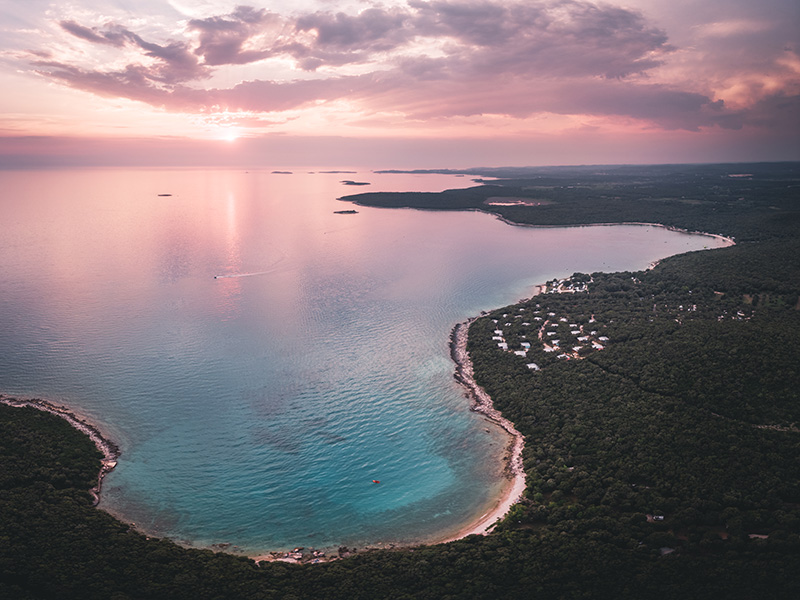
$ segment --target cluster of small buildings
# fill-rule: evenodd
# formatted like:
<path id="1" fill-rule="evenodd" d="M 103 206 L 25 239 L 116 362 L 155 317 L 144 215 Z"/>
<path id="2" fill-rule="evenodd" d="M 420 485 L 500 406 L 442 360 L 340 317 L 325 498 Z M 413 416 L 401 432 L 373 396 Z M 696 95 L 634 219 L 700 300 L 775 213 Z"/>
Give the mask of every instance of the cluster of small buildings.
<path id="1" fill-rule="evenodd" d="M 743 311 L 739 310 L 734 314 L 729 316 L 732 320 L 746 321 L 751 319 L 752 315 L 746 315 Z M 721 321 L 728 317 L 727 311 L 723 311 L 723 314 L 718 316 L 716 320 Z"/>
<path id="2" fill-rule="evenodd" d="M 526 334 L 530 334 L 532 339 L 537 339 L 545 353 L 557 353 L 555 358 L 565 360 L 580 359 L 595 351 L 603 350 L 610 341 L 608 337 L 599 333 L 604 326 L 597 324 L 593 314 L 587 323 L 585 317 L 578 319 L 558 315 L 554 312 L 549 312 L 537 303 L 532 313 L 529 307 L 519 309 L 519 314 L 504 314 L 494 320 L 495 326 L 493 339 L 501 350 L 512 353 L 523 358 L 528 358 L 532 346 Z M 575 278 L 553 279 L 542 286 L 542 294 L 587 292 L 589 283 L 593 282 L 593 278 L 576 274 Z M 692 313 L 698 313 L 698 304 L 690 304 L 675 306 L 653 304 L 653 313 L 661 313 L 650 318 L 651 321 L 660 316 L 674 317 L 679 324 Z M 752 319 L 752 314 L 748 315 L 744 310 L 729 313 L 726 309 L 717 317 L 718 321 L 729 319 L 744 321 Z M 519 339 L 518 348 L 510 347 L 503 327 L 513 327 L 510 337 L 515 347 Z M 531 370 L 537 371 L 541 368 L 533 361 L 526 365 Z M 634 284 L 642 283 L 637 277 L 630 277 Z M 725 295 L 721 292 L 714 292 L 720 297 Z M 519 322 L 520 318 L 528 321 Z"/>
<path id="3" fill-rule="evenodd" d="M 604 350 L 604 343 L 610 340 L 605 336 L 598 336 L 598 331 L 593 329 L 588 332 L 584 330 L 584 325 L 576 323 L 570 323 L 568 317 L 558 317 L 554 312 L 549 312 L 546 319 L 539 329 L 538 338 L 543 342 L 543 350 L 547 353 L 561 351 L 557 358 L 561 359 L 580 358 L 579 352 L 589 343 L 593 350 Z M 565 323 L 571 336 L 575 336 L 575 341 L 580 343 L 569 346 L 570 350 L 564 351 L 561 339 L 554 339 L 559 333 L 559 329 L 563 329 Z M 593 316 L 588 323 L 593 324 L 597 322 Z M 534 314 L 541 312 L 537 310 Z"/>
<path id="4" fill-rule="evenodd" d="M 598 336 L 598 330 L 585 331 L 584 326 L 576 323 L 569 323 L 568 319 L 561 317 L 558 322 L 553 322 L 545 321 L 540 331 L 540 339 L 544 333 L 550 337 L 558 334 L 558 331 L 546 330 L 547 326 L 559 328 L 560 323 L 568 323 L 569 332 L 575 339 L 575 345 L 571 345 L 567 351 L 563 351 L 560 339 L 551 339 L 542 345 L 545 352 L 554 352 L 562 349 L 562 354 L 557 355 L 557 358 L 562 359 L 581 358 L 579 352 L 589 345 L 596 351 L 604 349 L 604 344 L 610 340 L 607 336 Z"/>
<path id="5" fill-rule="evenodd" d="M 557 317 L 556 313 L 550 312 L 546 315 L 542 313 L 541 305 L 537 304 L 533 314 L 534 326 L 529 322 L 519 323 L 524 327 L 535 327 L 544 352 L 548 353 L 559 352 L 556 358 L 563 359 L 581 358 L 580 352 L 589 346 L 593 351 L 603 350 L 609 340 L 608 336 L 601 336 L 595 328 L 585 332 L 584 325 L 576 323 L 570 323 L 567 317 Z M 526 358 L 531 348 L 531 343 L 524 334 L 516 336 L 523 339 L 519 344 L 519 349 L 510 348 L 499 319 L 492 319 L 496 326 L 493 332 L 492 340 L 497 343 L 499 349 Z M 573 344 L 566 343 L 562 348 L 562 339 L 556 339 L 565 327 L 569 329 L 569 333 L 576 338 Z M 512 320 L 524 318 L 522 314 L 517 314 L 512 317 L 506 312 L 502 317 L 505 322 L 505 326 L 512 326 Z M 535 371 L 541 370 L 538 364 L 532 362 L 527 364 L 528 368 Z M 588 323 L 592 324 L 596 322 L 593 315 Z M 520 313 L 524 312 L 525 308 L 520 308 Z"/>
<path id="6" fill-rule="evenodd" d="M 508 344 L 504 337 L 503 330 L 498 328 L 494 330 L 492 340 L 497 342 L 498 347 L 502 350 L 509 351 Z M 513 350 L 513 353 L 518 356 L 526 357 L 528 352 L 531 348 L 531 343 L 527 341 L 520 342 L 520 350 Z M 541 368 L 535 363 L 528 363 L 527 367 L 532 370 L 537 371 Z M 523 316 L 518 314 L 514 316 L 515 319 L 519 319 Z M 531 324 L 526 322 L 521 324 L 524 326 L 528 326 Z M 503 318 L 508 318 L 509 314 L 503 314 Z M 512 322 L 507 322 L 505 326 L 511 326 Z M 497 326 L 498 320 L 494 319 L 493 321 Z M 520 308 L 520 312 L 524 311 L 524 309 Z"/>
<path id="7" fill-rule="evenodd" d="M 750 320 L 752 317 L 752 313 L 748 315 L 741 310 L 737 310 L 734 314 L 729 314 L 727 310 L 723 310 L 721 314 L 716 317 L 719 322 L 729 318 L 733 320 L 744 321 Z M 691 305 L 680 305 L 676 308 L 679 313 L 690 313 L 697 312 L 697 307 L 696 303 Z M 682 317 L 678 316 L 675 318 L 675 322 L 682 323 Z M 670 310 L 668 306 L 664 305 L 664 309 L 668 311 Z M 718 295 L 724 295 L 720 292 L 714 292 Z M 656 312 L 656 305 L 654 305 L 654 312 Z"/>
<path id="8" fill-rule="evenodd" d="M 588 292 L 588 284 L 592 282 L 591 277 L 589 281 L 576 280 L 571 277 L 559 280 L 554 279 L 545 283 L 541 292 L 546 294 L 563 293 L 569 293 Z"/>

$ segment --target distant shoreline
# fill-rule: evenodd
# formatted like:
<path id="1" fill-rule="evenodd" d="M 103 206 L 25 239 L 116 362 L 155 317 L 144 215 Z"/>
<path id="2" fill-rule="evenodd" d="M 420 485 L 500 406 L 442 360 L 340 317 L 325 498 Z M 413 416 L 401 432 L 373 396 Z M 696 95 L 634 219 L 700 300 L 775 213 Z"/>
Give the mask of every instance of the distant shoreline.
<path id="1" fill-rule="evenodd" d="M 479 209 L 472 209 L 474 210 L 495 216 L 501 221 L 510 225 L 515 226 L 538 228 L 558 228 L 581 227 L 606 226 L 643 226 L 663 228 L 670 231 L 692 235 L 699 235 L 714 238 L 724 242 L 728 246 L 735 245 L 735 239 L 724 235 L 700 231 L 693 231 L 683 228 L 658 223 L 640 222 L 610 222 L 594 223 L 546 225 L 523 223 L 512 221 L 496 213 Z"/>
<path id="2" fill-rule="evenodd" d="M 512 226 L 547 229 L 591 227 L 596 226 L 646 226 L 662 228 L 674 232 L 711 237 L 725 242 L 726 246 L 736 245 L 735 239 L 727 236 L 696 230 L 691 230 L 675 226 L 651 222 L 640 222 L 634 221 L 573 223 L 547 224 L 523 223 L 511 220 L 496 212 L 477 206 L 458 208 L 403 206 L 384 206 L 360 202 L 353 196 L 341 196 L 337 200 L 350 203 L 357 206 L 395 210 L 404 209 L 427 211 L 456 212 L 477 212 L 492 216 L 502 222 Z"/>

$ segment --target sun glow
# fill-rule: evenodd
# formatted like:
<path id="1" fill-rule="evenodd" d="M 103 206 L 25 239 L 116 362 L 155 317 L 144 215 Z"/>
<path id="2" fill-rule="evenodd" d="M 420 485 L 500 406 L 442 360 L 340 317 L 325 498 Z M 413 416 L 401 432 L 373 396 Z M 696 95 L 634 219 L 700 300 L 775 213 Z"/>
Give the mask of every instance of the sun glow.
<path id="1" fill-rule="evenodd" d="M 223 127 L 218 134 L 220 139 L 229 143 L 235 142 L 240 136 L 240 132 L 236 128 L 230 127 Z"/>

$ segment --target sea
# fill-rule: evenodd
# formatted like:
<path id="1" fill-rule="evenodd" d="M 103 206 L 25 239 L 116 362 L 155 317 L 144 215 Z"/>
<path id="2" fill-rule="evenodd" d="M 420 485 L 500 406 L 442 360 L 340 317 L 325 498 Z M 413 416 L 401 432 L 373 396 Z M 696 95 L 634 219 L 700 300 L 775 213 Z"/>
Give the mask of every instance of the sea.
<path id="1" fill-rule="evenodd" d="M 485 513 L 502 490 L 506 434 L 473 411 L 455 379 L 448 346 L 450 331 L 458 322 L 532 295 L 535 284 L 577 272 L 637 270 L 669 255 L 723 245 L 719 240 L 646 225 L 534 228 L 509 225 L 486 213 L 367 208 L 340 201 L 340 196 L 366 191 L 435 191 L 476 185 L 469 178 L 452 175 L 352 172 L 302 168 L 285 171 L 213 169 L 127 169 L 0 171 L 0 393 L 61 403 L 94 423 L 122 449 L 118 465 L 104 480 L 100 506 L 147 533 L 197 547 L 224 547 L 247 554 L 295 548 L 381 547 L 443 540 Z"/>

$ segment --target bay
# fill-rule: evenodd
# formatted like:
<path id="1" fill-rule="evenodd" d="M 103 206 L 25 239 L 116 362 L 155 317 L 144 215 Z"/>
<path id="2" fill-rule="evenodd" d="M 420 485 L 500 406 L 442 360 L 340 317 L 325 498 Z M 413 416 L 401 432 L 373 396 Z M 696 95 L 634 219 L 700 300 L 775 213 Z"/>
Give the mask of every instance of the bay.
<path id="1" fill-rule="evenodd" d="M 440 540 L 483 513 L 501 490 L 505 435 L 473 412 L 452 377 L 448 333 L 457 322 L 531 294 L 532 285 L 575 272 L 634 270 L 671 254 L 721 245 L 716 239 L 646 226 L 587 227 L 539 229 L 510 226 L 487 214 L 356 208 L 357 214 L 335 214 L 354 207 L 335 198 L 356 191 L 431 191 L 472 185 L 468 179 L 447 175 L 206 170 L 106 170 L 0 172 L 0 291 L 0 392 L 42 398 L 66 404 L 99 425 L 123 450 L 118 466 L 106 479 L 100 506 L 147 532 L 199 547 L 228 542 L 249 553 L 301 546 L 323 548 Z M 344 179 L 371 183 L 358 188 L 342 184 Z"/>

